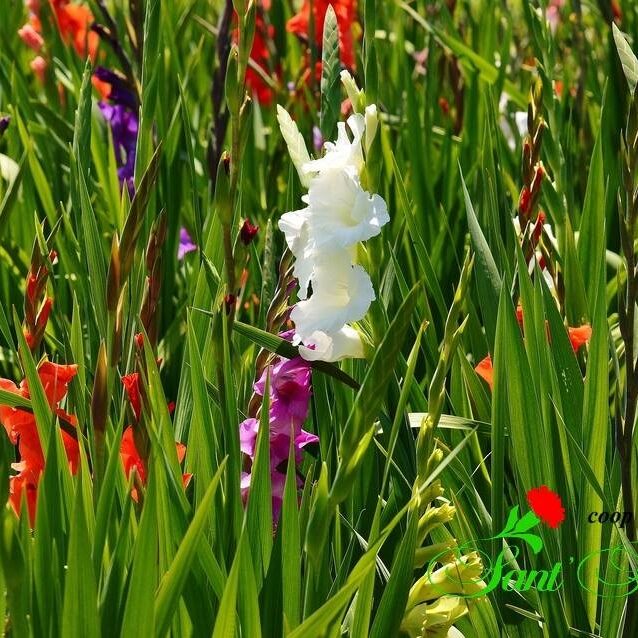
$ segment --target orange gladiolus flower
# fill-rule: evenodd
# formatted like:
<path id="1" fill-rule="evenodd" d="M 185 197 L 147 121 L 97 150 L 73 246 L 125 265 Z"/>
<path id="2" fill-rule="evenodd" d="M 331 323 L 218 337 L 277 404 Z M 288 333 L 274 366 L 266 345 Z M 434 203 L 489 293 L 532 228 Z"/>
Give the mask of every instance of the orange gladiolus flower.
<path id="1" fill-rule="evenodd" d="M 148 477 L 146 463 L 136 448 L 134 436 L 133 427 L 129 426 L 124 431 L 121 442 L 120 454 L 125 474 L 128 479 L 132 471 L 136 472 L 142 485 L 146 485 Z M 122 382 L 133 411 L 136 420 L 139 424 L 142 413 L 142 403 L 140 391 L 140 374 L 135 372 L 122 377 Z M 186 446 L 176 441 L 176 450 L 179 463 L 183 462 L 186 452 Z M 186 488 L 192 476 L 191 474 L 183 474 L 183 484 Z M 135 339 L 140 349 L 143 344 L 143 335 L 136 335 Z M 131 494 L 134 500 L 138 501 L 137 489 L 133 487 Z M 168 408 L 170 413 L 174 411 L 175 403 L 169 403 Z"/>
<path id="2" fill-rule="evenodd" d="M 78 55 L 84 58 L 88 56 L 93 62 L 96 57 L 99 44 L 99 36 L 94 32 L 89 29 L 94 21 L 93 14 L 85 5 L 65 3 L 58 3 L 58 7 L 55 11 L 61 36 L 64 41 L 72 44 Z"/>
<path id="3" fill-rule="evenodd" d="M 20 461 L 11 465 L 18 474 L 10 477 L 10 504 L 19 515 L 23 494 L 26 498 L 30 522 L 33 527 L 35 518 L 37 491 L 40 476 L 46 464 L 33 413 L 23 409 L 0 405 L 0 422 L 5 429 L 11 443 L 17 446 L 20 456 Z M 67 427 L 77 428 L 77 419 L 67 413 L 58 406 L 67 394 L 69 384 L 77 373 L 77 365 L 60 365 L 45 361 L 38 369 L 38 374 L 51 409 Z M 79 448 L 77 439 L 61 428 L 61 435 L 71 472 L 75 474 L 79 465 Z M 30 398 L 28 385 L 25 379 L 18 386 L 10 380 L 0 379 L 0 388 L 4 390 L 25 398 Z"/>
<path id="4" fill-rule="evenodd" d="M 493 389 L 493 366 L 490 354 L 488 354 L 483 360 L 479 362 L 475 368 L 476 373 L 482 378 L 483 378 L 491 389 Z"/>
<path id="5" fill-rule="evenodd" d="M 578 327 L 572 327 L 568 328 L 568 336 L 574 352 L 576 352 L 591 339 L 592 329 L 589 324 L 585 324 Z"/>
<path id="6" fill-rule="evenodd" d="M 313 0 L 312 4 L 314 27 L 314 41 L 320 49 L 322 45 L 324 20 L 329 5 L 333 6 L 336 14 L 340 37 L 340 47 L 341 61 L 346 67 L 354 69 L 356 65 L 356 59 L 354 47 L 354 27 L 357 17 L 357 0 Z M 310 0 L 305 0 L 299 12 L 289 20 L 286 26 L 288 31 L 306 40 L 310 38 L 309 34 L 310 16 Z"/>
<path id="7" fill-rule="evenodd" d="M 126 477 L 130 477 L 131 472 L 136 472 L 142 485 L 146 485 L 148 475 L 145 463 L 138 452 L 134 442 L 133 428 L 129 426 L 123 433 L 120 450 L 120 454 Z M 186 452 L 186 446 L 176 441 L 176 450 L 179 463 L 183 462 Z M 183 484 L 186 489 L 192 477 L 192 474 L 183 474 Z M 134 500 L 138 502 L 138 495 L 137 490 L 134 486 L 131 493 Z"/>
<path id="8" fill-rule="evenodd" d="M 268 44 L 274 38 L 275 32 L 274 27 L 265 22 L 263 11 L 269 11 L 271 4 L 270 0 L 262 0 L 261 7 L 256 14 L 255 31 L 250 59 L 266 73 L 269 71 L 270 51 Z M 246 84 L 251 93 L 256 96 L 258 103 L 268 107 L 273 101 L 273 89 L 265 80 L 261 73 L 249 65 L 246 71 Z M 239 29 L 234 29 L 233 34 L 233 41 L 237 43 L 239 39 Z M 279 68 L 275 71 L 278 75 Z"/>
<path id="9" fill-rule="evenodd" d="M 96 61 L 99 44 L 99 35 L 90 29 L 94 21 L 94 17 L 89 8 L 81 4 L 73 4 L 66 0 L 49 0 L 49 6 L 61 39 L 67 44 L 71 44 L 79 56 L 83 58 L 89 57 L 92 63 Z M 31 14 L 28 23 L 21 28 L 18 33 L 26 45 L 38 52 L 42 49 L 44 42 L 42 35 L 41 11 L 39 2 L 32 2 L 28 4 Z M 38 56 L 31 63 L 31 67 L 41 81 L 44 81 L 47 64 L 45 57 Z M 94 78 L 93 85 L 104 98 L 108 93 L 108 87 Z"/>
<path id="10" fill-rule="evenodd" d="M 592 333 L 592 327 L 588 324 L 584 324 L 578 327 L 567 327 L 568 335 L 572 348 L 575 353 L 590 340 Z M 493 365 L 489 353 L 483 360 L 479 362 L 475 368 L 476 373 L 485 380 L 491 389 L 493 389 Z M 516 309 L 516 315 L 521 331 L 523 328 L 523 313 L 522 306 L 519 304 Z M 547 337 L 550 338 L 548 323 L 546 322 Z"/>

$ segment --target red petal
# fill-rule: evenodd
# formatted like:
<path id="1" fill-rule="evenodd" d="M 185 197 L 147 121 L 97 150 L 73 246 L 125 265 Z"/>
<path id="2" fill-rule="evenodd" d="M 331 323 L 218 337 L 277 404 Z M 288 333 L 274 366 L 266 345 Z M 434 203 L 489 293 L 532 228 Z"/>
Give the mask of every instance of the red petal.
<path id="1" fill-rule="evenodd" d="M 491 357 L 489 353 L 475 368 L 476 373 L 487 382 L 491 390 L 493 389 L 493 367 Z"/>
<path id="2" fill-rule="evenodd" d="M 592 329 L 589 324 L 585 324 L 578 327 L 572 327 L 568 328 L 568 335 L 574 352 L 576 352 L 591 339 Z"/>

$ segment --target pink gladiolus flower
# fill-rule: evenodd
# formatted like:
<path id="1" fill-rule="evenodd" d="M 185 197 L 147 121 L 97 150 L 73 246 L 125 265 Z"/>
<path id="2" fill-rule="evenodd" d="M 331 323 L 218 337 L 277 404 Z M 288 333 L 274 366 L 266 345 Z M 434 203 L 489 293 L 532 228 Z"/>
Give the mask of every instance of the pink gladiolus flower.
<path id="1" fill-rule="evenodd" d="M 181 228 L 180 233 L 180 237 L 178 251 L 178 259 L 183 260 L 185 256 L 189 253 L 197 250 L 197 245 L 193 241 L 186 228 Z"/>
<path id="2" fill-rule="evenodd" d="M 31 24 L 28 23 L 18 30 L 18 34 L 22 41 L 30 48 L 37 53 L 39 53 L 45 43 L 42 37 Z"/>
<path id="3" fill-rule="evenodd" d="M 264 397 L 267 377 L 270 379 L 269 437 L 270 449 L 270 465 L 272 485 L 272 504 L 274 521 L 278 520 L 285 481 L 285 473 L 292 443 L 297 464 L 301 463 L 303 450 L 306 446 L 318 443 L 319 439 L 315 434 L 303 430 L 302 426 L 308 414 L 311 391 L 311 369 L 309 364 L 299 356 L 290 360 L 282 358 L 276 359 L 263 373 L 254 386 L 255 393 Z M 259 427 L 259 419 L 250 417 L 240 424 L 240 449 L 253 462 L 255 457 Z M 242 476 L 242 495 L 247 498 L 250 486 L 251 474 L 245 472 Z M 281 337 L 290 338 L 291 333 L 283 333 Z"/>
<path id="4" fill-rule="evenodd" d="M 47 65 L 46 60 L 41 56 L 37 56 L 31 61 L 30 66 L 31 69 L 42 83 L 44 81 Z"/>

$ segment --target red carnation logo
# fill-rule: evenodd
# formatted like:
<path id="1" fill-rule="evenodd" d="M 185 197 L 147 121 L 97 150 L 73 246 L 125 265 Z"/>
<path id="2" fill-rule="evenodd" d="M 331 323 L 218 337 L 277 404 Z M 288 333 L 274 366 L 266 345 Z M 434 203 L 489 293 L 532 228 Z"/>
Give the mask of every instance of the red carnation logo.
<path id="1" fill-rule="evenodd" d="M 527 493 L 527 499 L 530 507 L 537 516 L 551 528 L 557 528 L 565 519 L 565 511 L 560 496 L 545 485 L 530 489 Z"/>

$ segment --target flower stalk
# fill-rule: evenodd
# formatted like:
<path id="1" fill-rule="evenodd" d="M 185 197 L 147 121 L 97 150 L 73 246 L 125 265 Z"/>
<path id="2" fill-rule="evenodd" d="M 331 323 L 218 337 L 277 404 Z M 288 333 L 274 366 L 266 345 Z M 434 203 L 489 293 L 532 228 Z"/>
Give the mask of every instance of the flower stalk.
<path id="1" fill-rule="evenodd" d="M 631 102 L 626 129 L 621 139 L 621 149 L 622 159 L 621 166 L 622 184 L 619 194 L 619 202 L 621 247 L 626 278 L 624 285 L 619 290 L 619 326 L 625 349 L 625 399 L 622 414 L 618 414 L 616 437 L 616 443 L 621 463 L 621 472 L 623 503 L 625 511 L 635 511 L 635 507 L 632 483 L 633 441 L 636 416 L 638 405 L 638 362 L 634 361 L 635 341 L 635 314 L 638 297 L 638 266 L 636 259 L 634 242 L 638 217 L 638 198 L 636 194 L 636 167 L 638 163 L 638 105 L 635 96 Z M 635 523 L 633 517 L 626 528 L 627 538 L 633 543 L 636 539 Z"/>

